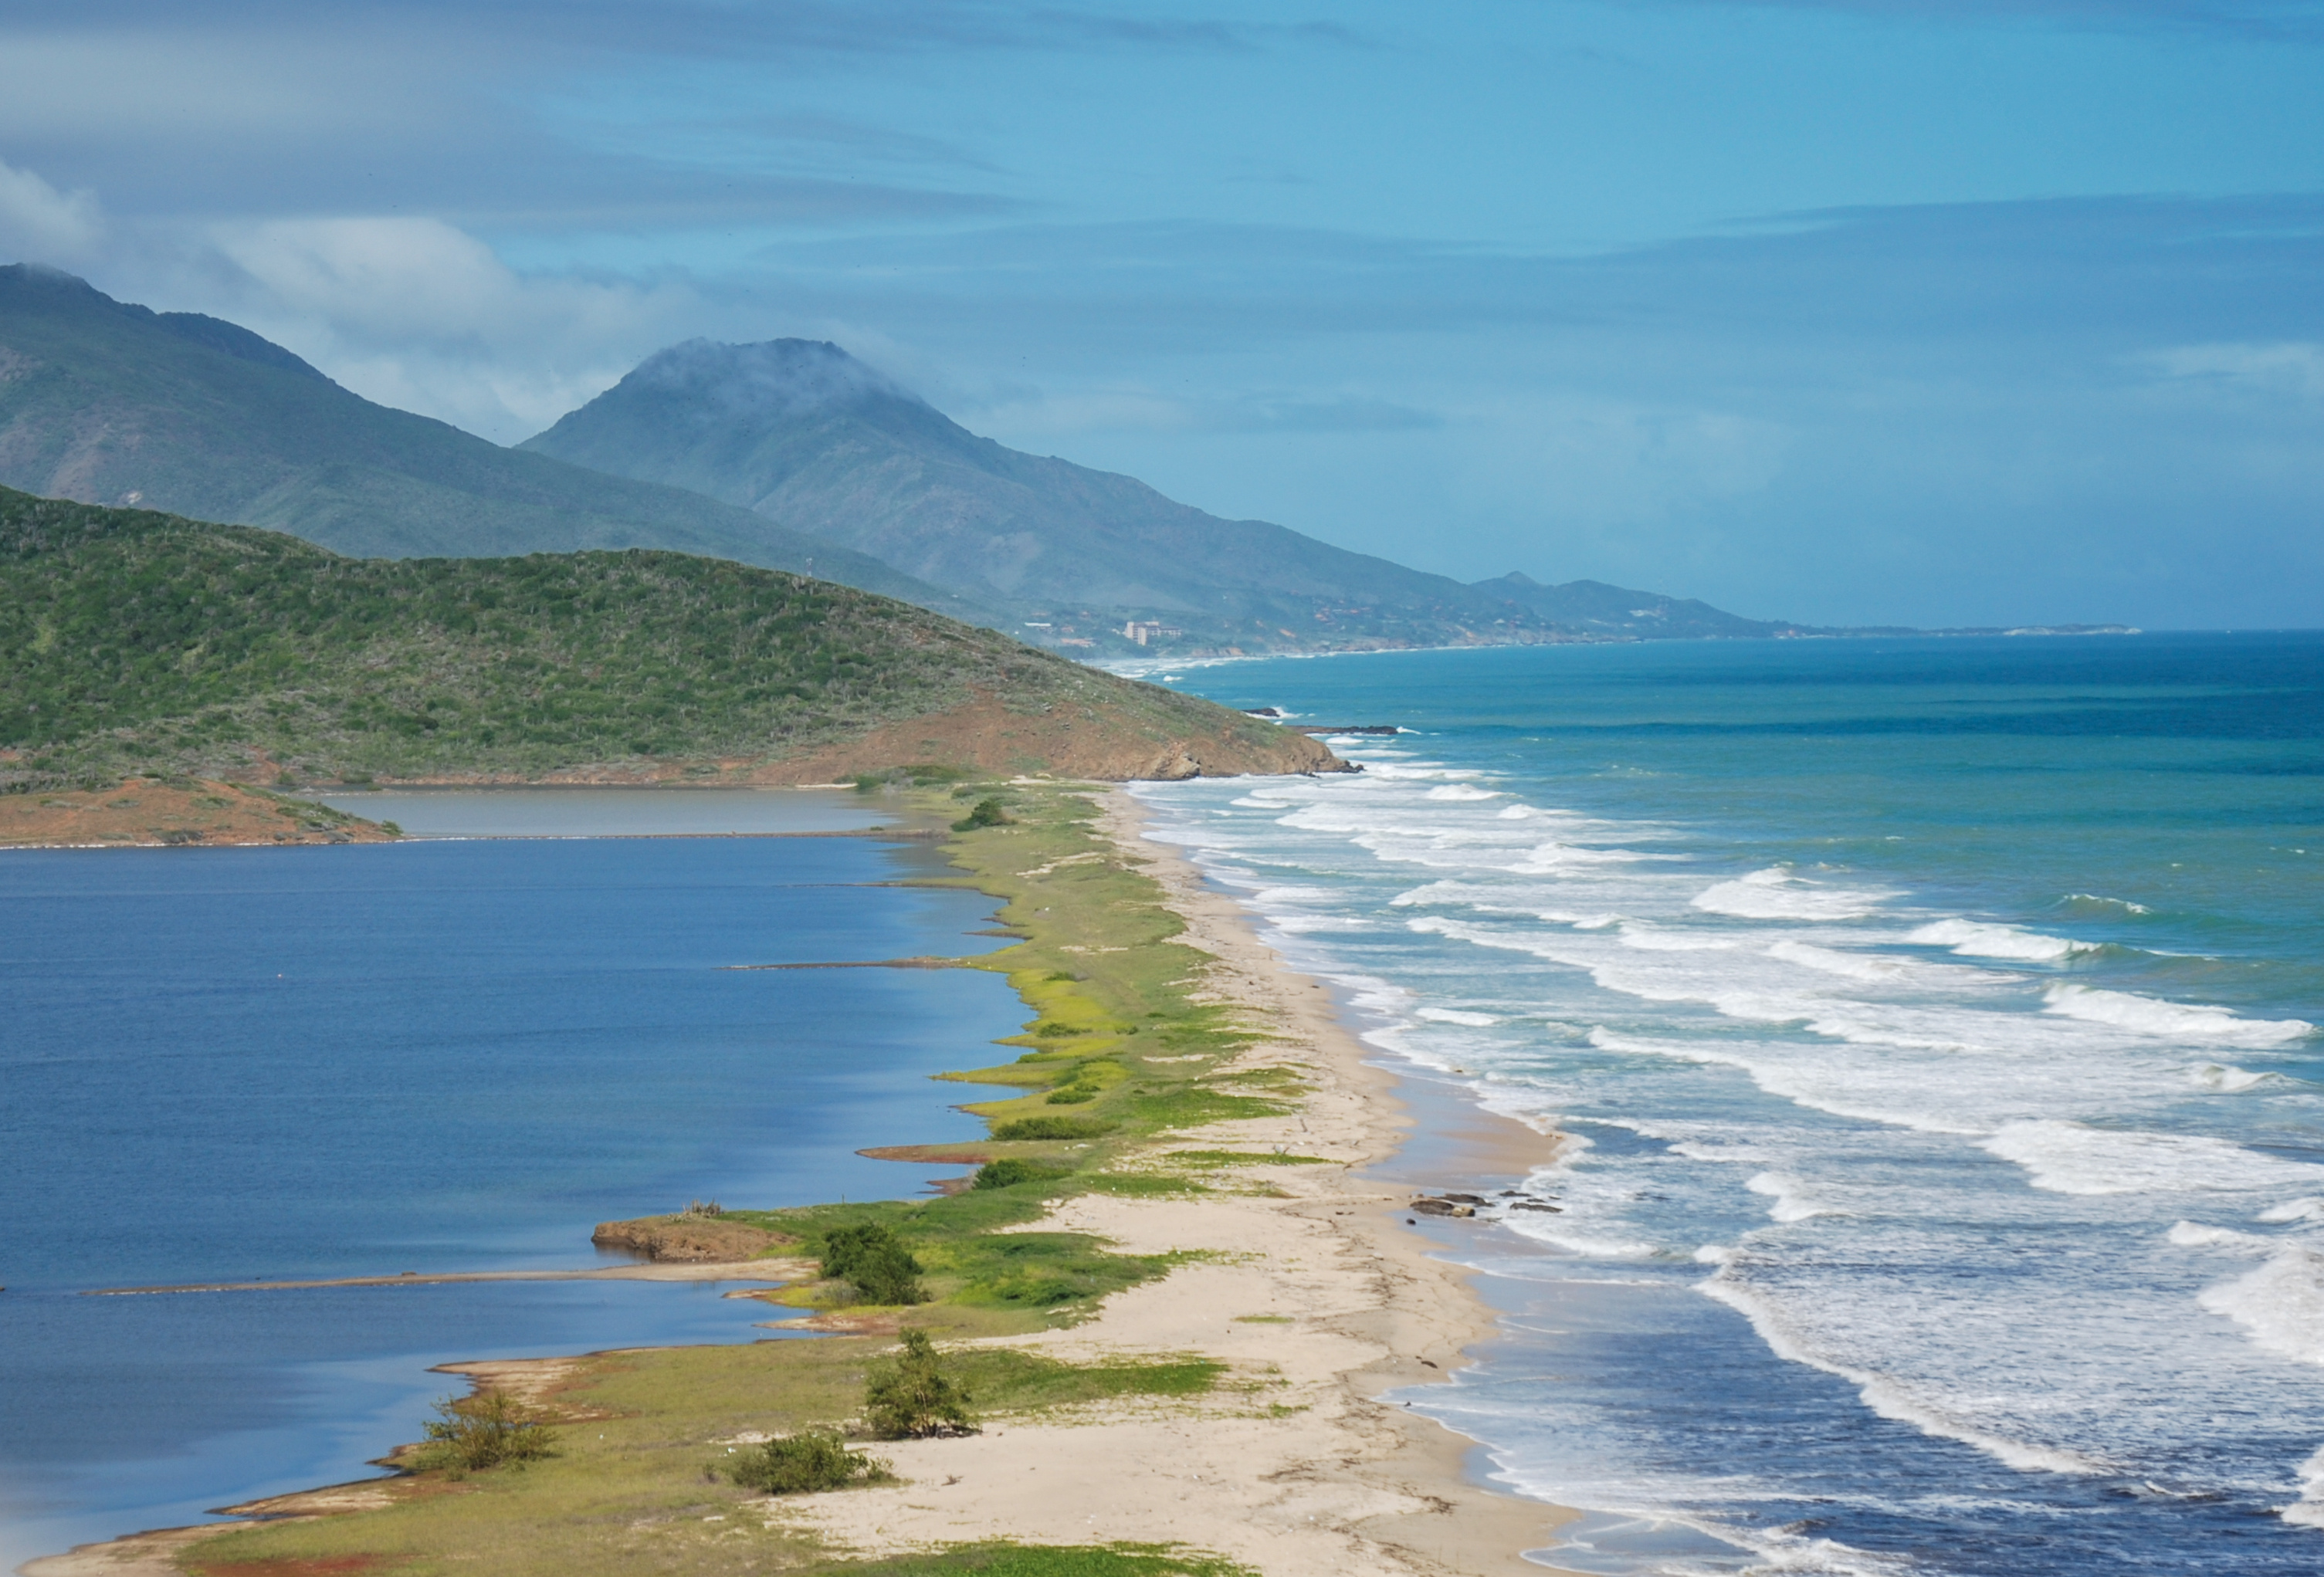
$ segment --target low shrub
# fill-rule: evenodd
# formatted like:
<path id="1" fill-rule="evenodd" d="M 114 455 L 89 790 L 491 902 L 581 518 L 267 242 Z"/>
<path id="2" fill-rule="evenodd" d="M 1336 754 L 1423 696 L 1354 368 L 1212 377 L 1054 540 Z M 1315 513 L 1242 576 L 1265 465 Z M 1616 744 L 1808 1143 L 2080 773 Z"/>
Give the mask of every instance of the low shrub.
<path id="1" fill-rule="evenodd" d="M 1086 1139 L 1097 1138 L 1111 1131 L 1114 1125 L 1103 1121 L 1060 1116 L 1043 1115 L 1018 1119 L 1000 1123 L 992 1131 L 993 1139 L 1001 1141 Z"/>
<path id="2" fill-rule="evenodd" d="M 1053 1105 L 1067 1105 L 1089 1103 L 1097 1098 L 1100 1091 L 1084 1085 L 1074 1084 L 1059 1088 L 1047 1095 L 1046 1103 Z"/>
<path id="3" fill-rule="evenodd" d="M 739 1486 L 776 1495 L 816 1492 L 846 1488 L 855 1484 L 888 1481 L 893 1477 L 887 1463 L 865 1453 L 850 1450 L 835 1430 L 819 1429 L 770 1440 L 724 1466 L 727 1476 Z"/>
<path id="4" fill-rule="evenodd" d="M 1007 1187 L 1027 1183 L 1055 1181 L 1068 1175 L 1066 1169 L 1044 1166 L 1018 1158 L 1005 1158 L 982 1165 L 973 1177 L 973 1188 L 982 1190 Z"/>
<path id="5" fill-rule="evenodd" d="M 420 1453 L 421 1464 L 463 1472 L 530 1462 L 551 1455 L 558 1438 L 557 1432 L 520 1407 L 505 1393 L 495 1389 L 461 1399 L 445 1398 L 435 1405 L 439 1417 L 424 1425 L 427 1439 Z"/>
<path id="6" fill-rule="evenodd" d="M 925 1332 L 908 1329 L 901 1333 L 902 1351 L 892 1363 L 877 1368 L 866 1377 L 865 1415 L 872 1434 L 882 1440 L 975 1433 L 975 1425 L 968 1408 L 973 1397 L 967 1388 L 945 1371 L 943 1359 Z"/>
<path id="7" fill-rule="evenodd" d="M 1007 814 L 1000 798 L 996 797 L 988 797 L 978 801 L 967 816 L 953 823 L 952 831 L 964 832 L 1013 824 L 1014 819 Z"/>
<path id="8" fill-rule="evenodd" d="M 821 1262 L 824 1276 L 848 1281 L 865 1301 L 883 1305 L 914 1305 L 925 1301 L 926 1295 L 918 1280 L 923 1268 L 885 1225 L 875 1222 L 835 1228 L 825 1235 Z"/>

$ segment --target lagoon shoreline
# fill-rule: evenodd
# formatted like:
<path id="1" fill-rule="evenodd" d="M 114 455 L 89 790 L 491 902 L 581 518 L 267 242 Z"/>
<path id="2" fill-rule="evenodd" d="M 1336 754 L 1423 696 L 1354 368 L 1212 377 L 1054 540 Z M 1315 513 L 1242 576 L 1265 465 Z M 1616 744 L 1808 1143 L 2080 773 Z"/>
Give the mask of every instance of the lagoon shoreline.
<path id="1" fill-rule="evenodd" d="M 1126 1541 L 1185 1545 L 1277 1574 L 1542 1572 L 1522 1552 L 1542 1549 L 1573 1512 L 1484 1489 L 1471 1471 L 1477 1443 L 1383 1398 L 1395 1389 L 1442 1380 L 1499 1327 L 1467 1272 L 1404 1222 L 1412 1192 L 1496 1176 L 1513 1184 L 1555 1156 L 1557 1138 L 1478 1110 L 1463 1126 L 1461 1177 L 1400 1178 L 1396 1159 L 1414 1125 L 1395 1074 L 1379 1065 L 1336 1015 L 1330 992 L 1259 942 L 1245 913 L 1176 851 L 1146 837 L 1144 807 L 1122 789 L 1099 789 L 1099 831 L 1124 865 L 1157 883 L 1192 946 L 1209 955 L 1201 996 L 1246 1008 L 1268 1028 L 1240 1061 L 1298 1068 L 1307 1086 L 1293 1111 L 1174 1131 L 1139 1148 L 1147 1153 L 1229 1145 L 1250 1154 L 1290 1149 L 1335 1164 L 1239 1167 L 1240 1189 L 1189 1198 L 1078 1194 L 1057 1204 L 1039 1227 L 1102 1236 L 1128 1252 L 1191 1251 L 1195 1261 L 1111 1296 L 1087 1322 L 1031 1335 L 982 1339 L 1075 1362 L 1167 1351 L 1212 1358 L 1240 1376 L 1233 1400 L 1171 1411 L 1109 1403 L 1060 1419 L 1004 1420 L 981 1437 L 893 1444 L 901 1485 L 769 1505 L 769 1512 L 820 1538 L 834 1554 L 875 1557 L 1001 1537 L 1040 1545 Z M 28 1563 L 25 1577 L 134 1577 L 175 1572 L 189 1544 L 230 1530 L 216 1526 L 140 1535 Z"/>

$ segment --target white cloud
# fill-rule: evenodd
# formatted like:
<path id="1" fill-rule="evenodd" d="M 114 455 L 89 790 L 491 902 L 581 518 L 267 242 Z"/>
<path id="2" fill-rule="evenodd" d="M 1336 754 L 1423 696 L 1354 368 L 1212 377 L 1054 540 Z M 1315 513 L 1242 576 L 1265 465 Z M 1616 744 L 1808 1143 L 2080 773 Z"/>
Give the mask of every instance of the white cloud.
<path id="1" fill-rule="evenodd" d="M 612 383 L 641 356 L 693 331 L 687 319 L 699 304 L 686 288 L 519 273 L 476 237 L 434 218 L 355 217 L 213 226 L 208 240 L 241 276 L 231 298 L 209 307 L 296 350 L 351 389 L 383 403 L 427 413 L 503 442 L 529 436 Z"/>
<path id="2" fill-rule="evenodd" d="M 15 168 L 0 160 L 0 262 L 23 261 L 64 265 L 78 263 L 94 252 L 102 235 L 103 223 L 96 198 L 87 191 L 62 194 L 32 171 Z"/>
<path id="3" fill-rule="evenodd" d="M 2142 359 L 2171 378 L 2205 382 L 2227 390 L 2304 398 L 2324 397 L 2324 344 L 2304 341 L 2284 341 L 2267 343 L 2213 343 L 2173 347 L 2149 355 Z"/>

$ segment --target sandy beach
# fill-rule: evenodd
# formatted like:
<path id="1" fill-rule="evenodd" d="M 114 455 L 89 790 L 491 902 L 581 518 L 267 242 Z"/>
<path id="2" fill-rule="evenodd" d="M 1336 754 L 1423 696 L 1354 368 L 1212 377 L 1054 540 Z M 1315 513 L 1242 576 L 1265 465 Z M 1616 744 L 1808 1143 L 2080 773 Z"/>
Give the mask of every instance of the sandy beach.
<path id="1" fill-rule="evenodd" d="M 1143 811 L 1129 794 L 1101 789 L 1102 827 L 1124 860 L 1159 883 L 1194 946 L 1211 955 L 1196 998 L 1237 1005 L 1264 1034 L 1232 1066 L 1295 1069 L 1305 1089 L 1281 1115 L 1183 1129 L 1142 1149 L 1146 1157 L 1178 1149 L 1296 1155 L 1321 1162 L 1226 1167 L 1201 1195 L 1074 1194 L 1026 1230 L 1086 1231 L 1130 1253 L 1180 1252 L 1192 1261 L 1109 1298 L 1094 1317 L 1060 1330 L 982 1339 L 1075 1363 L 1198 1355 L 1227 1365 L 1226 1380 L 1205 1397 L 1096 1403 L 1035 1416 L 996 1416 L 980 1435 L 878 1444 L 902 1481 L 888 1487 L 748 1502 L 750 1516 L 815 1536 L 832 1554 L 875 1557 L 1005 1538 L 1028 1545 L 1154 1544 L 1208 1551 L 1270 1576 L 1543 1572 L 1521 1553 L 1544 1548 L 1570 1512 L 1480 1488 L 1471 1476 L 1475 1443 L 1384 1398 L 1388 1392 L 1447 1378 L 1495 1323 L 1463 1272 L 1406 1222 L 1412 1194 L 1496 1176 L 1513 1184 L 1556 1153 L 1556 1138 L 1480 1111 L 1464 1138 L 1462 1176 L 1400 1176 L 1393 1160 L 1411 1125 L 1390 1074 L 1370 1065 L 1320 983 L 1291 971 L 1255 936 L 1243 914 L 1174 853 L 1142 838 Z M 144 1535 L 30 1563 L 25 1577 L 154 1577 L 174 1572 L 204 1530 Z M 390 1497 L 354 1485 L 235 1509 L 278 1517 L 361 1510 Z M 566 1375 L 575 1360 L 493 1365 L 492 1382 L 523 1393 Z"/>
<path id="2" fill-rule="evenodd" d="M 1380 1399 L 1386 1392 L 1443 1378 L 1494 1324 L 1464 1271 L 1432 1255 L 1430 1243 L 1404 1224 L 1411 1192 L 1442 1180 L 1356 1175 L 1392 1158 L 1408 1125 L 1389 1074 L 1370 1065 L 1319 983 L 1291 971 L 1254 936 L 1243 914 L 1174 853 L 1143 839 L 1141 808 L 1126 792 L 1106 793 L 1103 828 L 1167 891 L 1195 945 L 1213 956 L 1208 991 L 1256 1010 L 1273 1034 L 1244 1056 L 1248 1065 L 1296 1065 L 1312 1086 L 1295 1116 L 1219 1124 L 1182 1133 L 1163 1148 L 1287 1150 L 1339 1163 L 1240 1168 L 1254 1191 L 1177 1200 L 1079 1195 L 1043 1223 L 1093 1232 L 1132 1252 L 1198 1251 L 1210 1259 L 1110 1298 L 1097 1319 L 1065 1332 L 1009 1340 L 1074 1361 L 1135 1354 L 1190 1353 L 1221 1360 L 1257 1389 L 1193 1406 L 1093 1408 L 1072 1421 L 998 1428 L 976 1437 L 883 1445 L 907 1484 L 770 1508 L 870 1554 L 1001 1536 L 1038 1543 L 1122 1540 L 1181 1543 L 1222 1553 L 1274 1577 L 1360 1573 L 1493 1573 L 1547 1570 L 1520 1554 L 1546 1545 L 1568 1511 L 1479 1488 L 1465 1471 L 1474 1443 Z M 1555 1154 L 1555 1138 L 1479 1111 L 1474 1137 L 1493 1146 L 1472 1167 L 1517 1178 Z"/>

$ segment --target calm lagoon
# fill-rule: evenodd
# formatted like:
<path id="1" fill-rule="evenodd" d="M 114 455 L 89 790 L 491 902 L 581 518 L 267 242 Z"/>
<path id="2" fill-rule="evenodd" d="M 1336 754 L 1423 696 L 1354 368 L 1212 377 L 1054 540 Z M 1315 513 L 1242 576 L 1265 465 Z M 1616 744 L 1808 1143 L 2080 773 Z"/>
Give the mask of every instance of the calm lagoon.
<path id="1" fill-rule="evenodd" d="M 138 1528 L 189 1522 L 227 1502 L 372 1474 L 366 1460 L 416 1434 L 429 1401 L 457 1388 L 428 1370 L 445 1361 L 661 1342 L 761 1340 L 768 1310 L 705 1287 L 598 1281 L 88 1298 L 89 1288 L 210 1280 L 588 1266 L 595 1222 L 677 1209 L 693 1197 L 763 1205 L 918 1193 L 928 1171 L 861 1158 L 861 1147 L 980 1134 L 933 1073 L 982 1064 L 1023 1015 L 1002 979 L 979 972 L 736 970 L 733 966 L 982 952 L 991 899 L 910 883 L 950 872 L 926 846 L 869 837 L 653 837 L 650 834 L 841 830 L 878 819 L 876 804 L 851 795 L 593 790 L 344 797 L 334 802 L 446 836 L 396 844 L 280 849 L 24 851 L 0 855 L 0 1205 L 13 1226 L 0 1257 L 0 1565 Z"/>

